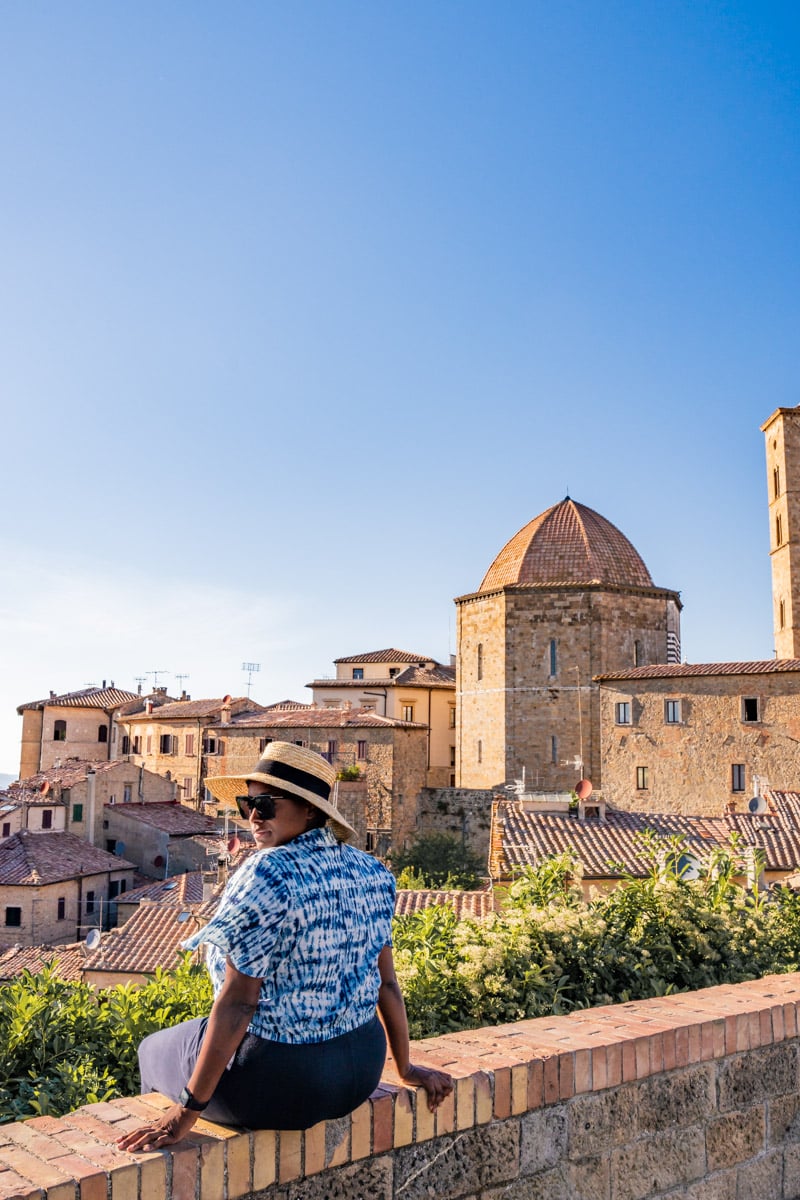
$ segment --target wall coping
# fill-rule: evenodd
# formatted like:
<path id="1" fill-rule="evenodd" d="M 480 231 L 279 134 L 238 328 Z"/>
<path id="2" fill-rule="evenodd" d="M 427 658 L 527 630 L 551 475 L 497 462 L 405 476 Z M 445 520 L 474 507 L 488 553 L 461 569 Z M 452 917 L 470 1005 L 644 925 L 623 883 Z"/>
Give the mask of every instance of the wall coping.
<path id="1" fill-rule="evenodd" d="M 521 1115 L 542 1107 L 673 1070 L 798 1038 L 800 974 L 789 974 L 691 992 L 443 1035 L 413 1044 L 412 1056 L 448 1070 L 455 1078 L 454 1092 L 435 1114 L 428 1112 L 423 1089 L 407 1088 L 392 1071 L 391 1059 L 377 1091 L 348 1117 L 319 1124 L 305 1131 L 238 1131 L 200 1119 L 188 1139 L 175 1147 L 136 1155 L 119 1151 L 113 1143 L 121 1133 L 157 1116 L 170 1103 L 157 1093 L 85 1106 L 62 1118 L 40 1117 L 0 1127 L 0 1200 L 234 1200 L 403 1147 Z"/>

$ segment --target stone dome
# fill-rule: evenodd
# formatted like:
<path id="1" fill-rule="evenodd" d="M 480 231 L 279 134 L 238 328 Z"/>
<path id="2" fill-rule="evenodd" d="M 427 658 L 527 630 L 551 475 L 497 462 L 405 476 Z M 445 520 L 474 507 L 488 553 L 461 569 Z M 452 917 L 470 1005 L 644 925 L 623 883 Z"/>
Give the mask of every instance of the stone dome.
<path id="1" fill-rule="evenodd" d="M 478 591 L 483 592 L 514 585 L 603 584 L 616 586 L 653 588 L 653 582 L 645 563 L 631 543 L 613 524 L 593 510 L 567 497 L 529 522 L 500 551 L 484 577 Z"/>

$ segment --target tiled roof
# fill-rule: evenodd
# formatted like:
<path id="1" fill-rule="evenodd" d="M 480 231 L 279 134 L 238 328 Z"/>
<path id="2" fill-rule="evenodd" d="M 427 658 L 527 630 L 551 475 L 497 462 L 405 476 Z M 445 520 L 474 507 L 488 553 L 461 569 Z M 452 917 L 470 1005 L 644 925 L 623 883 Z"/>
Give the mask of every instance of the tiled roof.
<path id="1" fill-rule="evenodd" d="M 396 894 L 395 909 L 395 916 L 404 916 L 419 912 L 436 905 L 448 905 L 454 908 L 459 920 L 466 918 L 482 919 L 495 910 L 494 893 L 487 890 L 473 891 L 412 890 L 399 889 Z"/>
<path id="2" fill-rule="evenodd" d="M 766 853 L 766 870 L 783 871 L 800 867 L 800 794 L 768 792 L 767 799 L 774 811 L 760 816 L 747 813 L 724 814 L 718 817 L 700 817 L 669 813 L 660 814 L 607 810 L 605 822 L 578 819 L 577 815 L 531 812 L 524 809 L 518 801 L 499 801 L 496 810 L 490 868 L 493 879 L 505 879 L 517 868 L 538 863 L 543 859 L 572 848 L 582 863 L 585 877 L 615 879 L 623 873 L 641 877 L 649 871 L 637 836 L 650 829 L 659 838 L 684 837 L 688 848 L 701 855 L 716 845 L 727 845 L 732 831 L 739 833 L 744 844 L 760 845 Z"/>
<path id="3" fill-rule="evenodd" d="M 270 712 L 278 710 L 293 710 L 308 709 L 313 706 L 308 703 L 295 701 L 287 699 L 265 706 L 265 711 Z"/>
<path id="4" fill-rule="evenodd" d="M 137 821 L 172 835 L 185 836 L 208 833 L 216 830 L 217 824 L 214 819 L 178 803 L 168 802 L 105 804 L 104 809 L 132 820 Z"/>
<path id="5" fill-rule="evenodd" d="M 18 884 L 33 885 L 46 884 L 79 876 L 133 868 L 134 864 L 107 852 L 70 833 L 61 831 L 35 832 L 24 830 L 13 835 L 0 844 L 0 885 Z"/>
<path id="6" fill-rule="evenodd" d="M 620 530 L 595 511 L 567 497 L 529 522 L 500 551 L 481 582 L 479 592 L 520 584 L 569 581 L 586 584 L 594 583 L 652 588 L 653 584 L 649 571 L 637 551 Z"/>
<path id="7" fill-rule="evenodd" d="M 455 688 L 455 668 L 436 663 L 432 668 L 413 665 L 406 668 L 395 676 L 392 682 L 396 686 L 410 686 Z"/>
<path id="8" fill-rule="evenodd" d="M 334 663 L 424 663 L 437 661 L 427 656 L 394 649 L 383 649 L 362 654 L 336 658 Z"/>
<path id="9" fill-rule="evenodd" d="M 45 945 L 25 947 L 13 947 L 5 951 L 0 951 L 0 982 L 7 982 L 15 978 L 27 970 L 34 974 L 41 972 L 48 963 L 55 962 L 55 967 L 58 978 L 67 981 L 81 980 L 84 957 L 84 948 L 82 942 L 73 944 L 53 946 Z"/>
<path id="10" fill-rule="evenodd" d="M 21 715 L 25 710 L 38 709 L 43 709 L 47 706 L 92 708 L 105 710 L 109 710 L 131 700 L 137 699 L 137 694 L 112 687 L 108 688 L 100 688 L 93 687 L 59 695 L 52 694 L 45 699 L 25 703 L 17 707 L 17 713 Z"/>
<path id="11" fill-rule="evenodd" d="M 40 789 L 43 783 L 58 784 L 62 787 L 68 788 L 86 779 L 87 773 L 91 770 L 98 774 L 114 770 L 122 765 L 122 760 L 106 760 L 98 762 L 71 757 L 65 759 L 62 766 L 49 768 L 10 785 L 10 790 L 30 791 Z"/>
<path id="12" fill-rule="evenodd" d="M 725 676 L 742 674 L 753 675 L 779 673 L 800 672 L 800 659 L 771 659 L 762 661 L 752 661 L 692 664 L 657 664 L 630 669 L 626 671 L 611 672 L 593 677 L 599 681 L 634 680 L 682 678 L 700 676 Z"/>
<path id="13" fill-rule="evenodd" d="M 132 700 L 119 706 L 116 713 L 121 717 L 126 717 L 145 710 L 145 705 L 149 702 L 155 707 L 162 707 L 169 704 L 178 703 L 178 699 L 160 692 L 138 695 Z"/>
<path id="14" fill-rule="evenodd" d="M 102 935 L 98 949 L 86 953 L 85 970 L 133 973 L 153 973 L 159 966 L 168 968 L 177 965 L 181 942 L 203 924 L 192 906 L 184 907 L 144 900 L 134 914 L 123 926 Z"/>
<path id="15" fill-rule="evenodd" d="M 249 714 L 232 719 L 231 725 L 237 727 L 275 730 L 297 728 L 414 728 L 422 723 L 383 717 L 366 708 L 318 707 L 295 711 Z"/>
<path id="16" fill-rule="evenodd" d="M 186 719 L 220 718 L 224 697 L 192 701 L 176 701 L 162 705 L 149 714 L 145 712 L 136 712 L 126 719 L 132 721 L 144 721 L 148 720 L 171 721 Z M 229 702 L 232 713 L 244 711 L 262 711 L 262 706 L 246 697 L 236 697 Z"/>
<path id="17" fill-rule="evenodd" d="M 122 903 L 138 903 L 144 900 L 150 900 L 161 903 L 185 905 L 203 903 L 203 880 L 201 871 L 193 871 L 155 881 L 127 891 L 117 899 Z"/>

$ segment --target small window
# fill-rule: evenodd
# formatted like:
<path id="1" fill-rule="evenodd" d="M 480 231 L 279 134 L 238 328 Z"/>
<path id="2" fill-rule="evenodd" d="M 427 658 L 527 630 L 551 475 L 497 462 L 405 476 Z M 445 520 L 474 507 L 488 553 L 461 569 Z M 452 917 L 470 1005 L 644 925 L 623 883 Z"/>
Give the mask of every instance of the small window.
<path id="1" fill-rule="evenodd" d="M 108 743 L 108 728 L 104 723 L 98 727 L 98 743 Z"/>
<path id="2" fill-rule="evenodd" d="M 557 674 L 558 661 L 557 650 L 557 643 L 556 639 L 551 639 L 549 645 L 549 673 L 551 677 L 555 677 Z"/>
<path id="3" fill-rule="evenodd" d="M 123 784 L 123 803 L 130 803 L 132 799 L 132 784 Z"/>
<path id="4" fill-rule="evenodd" d="M 637 790 L 645 790 L 649 788 L 649 768 L 646 766 L 637 766 L 636 771 L 636 786 Z"/>
<path id="5" fill-rule="evenodd" d="M 556 765 L 558 762 L 558 740 L 556 735 L 552 735 L 550 739 L 550 758 L 551 764 Z"/>
<path id="6" fill-rule="evenodd" d="M 56 720 L 54 723 L 53 741 L 66 741 L 66 720 Z"/>
<path id="7" fill-rule="evenodd" d="M 57 903 L 57 920 L 64 920 L 66 915 L 66 901 L 64 897 L 59 897 Z"/>
<path id="8" fill-rule="evenodd" d="M 193 734 L 187 734 L 185 738 L 185 752 L 186 756 L 193 756 L 195 751 L 195 735 Z"/>
<path id="9" fill-rule="evenodd" d="M 780 495 L 780 469 L 778 465 L 773 468 L 773 497 L 777 499 Z"/>
<path id="10" fill-rule="evenodd" d="M 449 747 L 450 755 L 450 766 L 455 768 L 456 762 L 456 748 L 453 744 Z"/>
<path id="11" fill-rule="evenodd" d="M 193 781 L 191 777 L 184 777 L 183 782 L 183 788 L 184 798 L 188 798 L 191 797 L 193 790 Z"/>
<path id="12" fill-rule="evenodd" d="M 402 715 L 402 720 L 410 722 L 414 721 L 414 704 L 404 704 L 401 709 Z"/>
<path id="13" fill-rule="evenodd" d="M 172 753 L 173 739 L 171 734 L 162 734 L 160 738 L 159 746 L 161 754 L 168 754 Z"/>
<path id="14" fill-rule="evenodd" d="M 477 659 L 476 664 L 477 680 L 482 680 L 483 676 L 483 645 L 478 643 L 477 650 Z"/>
<path id="15" fill-rule="evenodd" d="M 149 756 L 152 752 L 152 735 L 148 734 L 146 738 L 146 752 Z"/>
<path id="16" fill-rule="evenodd" d="M 5 838 L 10 837 L 11 831 L 11 827 L 10 822 L 4 822 L 2 825 L 2 837 Z"/>
<path id="17" fill-rule="evenodd" d="M 634 667 L 638 667 L 643 664 L 642 651 L 642 645 L 640 640 L 634 640 Z"/>
<path id="18" fill-rule="evenodd" d="M 327 750 L 321 755 L 330 763 L 332 763 L 337 753 L 337 743 L 334 739 L 327 742 Z"/>
<path id="19" fill-rule="evenodd" d="M 21 908 L 16 906 L 7 906 L 5 910 L 5 923 L 6 927 L 21 927 Z"/>
<path id="20" fill-rule="evenodd" d="M 353 668 L 352 672 L 352 676 L 353 680 L 364 680 L 364 669 L 359 667 L 357 668 Z"/>
<path id="21" fill-rule="evenodd" d="M 451 706 L 449 710 L 449 728 L 455 728 L 456 724 L 456 711 L 455 707 Z"/>
<path id="22" fill-rule="evenodd" d="M 204 754 L 208 755 L 217 754 L 217 740 L 215 736 L 211 735 L 203 739 L 202 749 Z"/>
<path id="23" fill-rule="evenodd" d="M 388 671 L 389 678 L 395 678 L 399 674 L 400 668 L 398 667 L 390 667 Z"/>
<path id="24" fill-rule="evenodd" d="M 367 756 L 367 744 L 366 740 L 357 740 L 357 758 L 360 762 L 366 760 Z"/>
<path id="25" fill-rule="evenodd" d="M 615 705 L 615 724 L 626 725 L 631 724 L 631 705 L 629 701 L 617 702 Z"/>
<path id="26" fill-rule="evenodd" d="M 83 821 L 83 803 L 72 803 L 71 817 L 72 823 L 79 823 Z"/>
<path id="27" fill-rule="evenodd" d="M 777 513 L 776 520 L 776 545 L 779 546 L 783 544 L 782 515 Z"/>
<path id="28" fill-rule="evenodd" d="M 94 913 L 95 903 L 95 891 L 89 891 L 86 893 L 85 908 L 86 914 L 90 914 Z"/>
<path id="29" fill-rule="evenodd" d="M 141 735 L 135 735 L 133 739 L 133 753 L 137 755 L 141 753 Z"/>
<path id="30" fill-rule="evenodd" d="M 731 790 L 734 792 L 745 792 L 745 764 L 740 764 L 736 763 L 732 764 L 731 781 Z"/>
<path id="31" fill-rule="evenodd" d="M 42 811 L 41 830 L 48 830 L 52 828 L 53 818 L 53 811 L 50 809 L 46 809 Z"/>
<path id="32" fill-rule="evenodd" d="M 757 697 L 744 697 L 742 700 L 742 720 L 745 722 L 757 722 L 760 720 L 759 707 L 759 701 Z"/>
<path id="33" fill-rule="evenodd" d="M 665 702 L 665 722 L 669 724 L 681 724 L 681 701 L 674 699 L 667 699 Z"/>
<path id="34" fill-rule="evenodd" d="M 121 752 L 124 757 L 130 754 L 131 744 L 129 735 L 123 735 L 121 742 Z"/>
<path id="35" fill-rule="evenodd" d="M 259 739 L 259 752 L 263 753 L 269 743 L 273 741 L 273 739 L 269 737 L 264 737 Z"/>
<path id="36" fill-rule="evenodd" d="M 786 615 L 785 600 L 781 599 L 779 603 L 779 629 L 784 630 L 786 623 Z"/>
<path id="37" fill-rule="evenodd" d="M 482 739 L 478 739 L 477 744 L 477 762 L 482 764 Z"/>

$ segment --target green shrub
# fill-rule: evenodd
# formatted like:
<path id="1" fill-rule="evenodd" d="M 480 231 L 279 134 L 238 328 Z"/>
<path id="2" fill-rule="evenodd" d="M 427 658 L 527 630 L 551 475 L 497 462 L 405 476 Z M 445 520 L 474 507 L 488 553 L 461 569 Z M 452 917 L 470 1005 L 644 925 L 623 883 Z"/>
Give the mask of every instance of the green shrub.
<path id="1" fill-rule="evenodd" d="M 425 882 L 423 886 L 436 889 L 473 889 L 481 886 L 485 872 L 481 859 L 470 851 L 459 839 L 443 833 L 434 833 L 421 836 L 408 848 L 393 857 L 393 868 L 398 874 L 411 867 L 415 876 L 421 876 Z"/>

